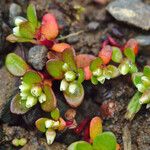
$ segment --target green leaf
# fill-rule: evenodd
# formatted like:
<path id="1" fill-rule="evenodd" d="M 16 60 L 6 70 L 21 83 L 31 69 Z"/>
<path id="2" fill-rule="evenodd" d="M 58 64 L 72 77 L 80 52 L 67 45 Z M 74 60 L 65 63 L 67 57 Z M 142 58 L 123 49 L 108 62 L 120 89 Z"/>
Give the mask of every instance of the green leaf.
<path id="1" fill-rule="evenodd" d="M 52 119 L 57 120 L 58 120 L 60 116 L 60 112 L 58 108 L 55 108 L 51 113 L 51 115 Z"/>
<path id="2" fill-rule="evenodd" d="M 46 130 L 45 124 L 45 121 L 50 120 L 47 118 L 39 118 L 35 123 L 37 129 L 42 132 L 46 132 L 47 128 Z"/>
<path id="3" fill-rule="evenodd" d="M 148 65 L 144 67 L 144 72 L 143 70 L 144 75 L 148 77 L 149 79 L 150 77 L 150 65 L 149 67 Z"/>
<path id="4" fill-rule="evenodd" d="M 46 64 L 46 68 L 49 74 L 56 79 L 62 79 L 64 75 L 63 68 L 62 68 L 64 63 L 60 60 L 54 59 L 49 60 Z"/>
<path id="5" fill-rule="evenodd" d="M 15 76 L 23 76 L 25 73 L 29 68 L 29 67 L 23 59 L 19 56 L 14 53 L 9 53 L 6 58 L 5 64 L 9 72 Z"/>
<path id="6" fill-rule="evenodd" d="M 115 63 L 120 63 L 123 57 L 121 50 L 117 47 L 112 47 L 112 61 L 117 62 Z"/>
<path id="7" fill-rule="evenodd" d="M 71 69 L 71 70 L 76 72 L 77 71 L 77 67 L 75 61 L 75 54 L 74 49 L 70 48 L 66 49 L 63 51 L 62 58 L 63 56 L 63 61 L 67 64 L 68 64 Z"/>
<path id="8" fill-rule="evenodd" d="M 28 21 L 21 23 L 21 25 L 19 27 L 19 32 L 21 36 L 21 37 L 29 39 L 33 39 L 35 35 L 35 30 L 34 26 L 29 22 Z"/>
<path id="9" fill-rule="evenodd" d="M 44 85 L 43 90 L 46 96 L 46 101 L 45 102 L 41 104 L 41 108 L 46 112 L 50 112 L 56 108 L 57 102 L 55 95 L 50 85 L 46 83 L 44 83 Z"/>
<path id="10" fill-rule="evenodd" d="M 119 76 L 120 75 L 119 71 L 117 67 L 112 65 L 108 65 L 107 67 L 107 71 L 108 69 L 111 73 L 111 78 L 114 78 Z"/>
<path id="11" fill-rule="evenodd" d="M 26 105 L 23 105 L 23 103 L 21 103 L 21 98 L 19 94 L 15 95 L 15 96 L 12 100 L 11 102 L 10 109 L 12 113 L 20 115 L 18 114 L 24 114 L 28 111 L 30 110 L 24 106 Z"/>
<path id="12" fill-rule="evenodd" d="M 92 146 L 87 142 L 83 141 L 79 141 L 72 143 L 68 148 L 67 150 L 93 150 Z"/>
<path id="13" fill-rule="evenodd" d="M 25 83 L 30 85 L 35 84 L 42 82 L 43 79 L 42 78 L 40 74 L 35 71 L 32 70 L 28 71 L 24 74 L 24 75 L 22 79 L 24 83 L 25 81 Z"/>
<path id="14" fill-rule="evenodd" d="M 93 149 L 96 150 L 116 150 L 116 144 L 117 144 L 115 135 L 111 132 L 103 132 L 103 133 L 97 136 L 94 140 L 93 145 Z"/>
<path id="15" fill-rule="evenodd" d="M 150 89 L 149 89 L 145 91 L 142 95 L 139 101 L 140 104 L 149 104 L 150 102 Z"/>
<path id="16" fill-rule="evenodd" d="M 131 64 L 130 67 L 130 73 L 132 74 L 138 72 L 138 69 L 136 65 L 135 64 Z"/>
<path id="17" fill-rule="evenodd" d="M 136 92 L 135 94 L 130 101 L 127 107 L 127 111 L 125 115 L 125 118 L 129 120 L 132 120 L 136 114 L 141 108 L 142 105 L 139 103 L 139 100 L 142 94 L 140 92 Z"/>
<path id="18" fill-rule="evenodd" d="M 84 73 L 83 69 L 79 68 L 78 71 L 78 83 L 82 83 L 84 80 Z"/>
<path id="19" fill-rule="evenodd" d="M 123 75 L 127 75 L 125 74 L 129 73 L 130 69 L 130 63 L 128 59 L 124 59 L 121 63 L 118 68 L 120 73 Z"/>
<path id="20" fill-rule="evenodd" d="M 36 13 L 35 6 L 32 4 L 30 4 L 27 9 L 27 17 L 29 21 L 29 23 L 30 21 L 32 25 L 36 28 L 38 26 L 38 22 Z"/>
<path id="21" fill-rule="evenodd" d="M 124 51 L 125 56 L 129 59 L 134 63 L 135 63 L 135 55 L 133 50 L 129 48 L 126 48 Z"/>
<path id="22" fill-rule="evenodd" d="M 136 72 L 138 73 L 133 73 L 132 76 L 132 80 L 135 86 L 139 84 L 142 84 L 142 80 L 141 79 L 143 75 L 143 73 L 141 72 Z"/>
<path id="23" fill-rule="evenodd" d="M 96 58 L 96 59 L 92 61 L 90 65 L 90 69 L 92 72 L 99 68 L 99 66 L 100 68 L 103 62 L 101 59 L 102 58 Z"/>
<path id="24" fill-rule="evenodd" d="M 98 83 L 97 77 L 93 76 L 92 75 L 91 80 L 92 84 L 97 85 Z"/>

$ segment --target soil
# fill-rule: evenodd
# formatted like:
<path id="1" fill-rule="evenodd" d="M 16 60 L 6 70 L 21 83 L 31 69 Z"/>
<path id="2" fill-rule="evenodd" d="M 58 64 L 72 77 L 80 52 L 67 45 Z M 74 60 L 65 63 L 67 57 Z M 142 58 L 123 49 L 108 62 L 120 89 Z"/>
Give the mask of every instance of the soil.
<path id="1" fill-rule="evenodd" d="M 108 34 L 114 37 L 119 43 L 123 44 L 128 39 L 144 33 L 149 34 L 149 32 L 142 31 L 138 28 L 122 23 L 118 22 L 111 16 L 107 12 L 105 8 L 109 0 L 103 0 L 103 4 L 98 3 L 93 0 L 34 0 L 10 0 L 2 2 L 4 7 L 0 12 L 0 18 L 2 15 L 2 23 L 5 23 L 10 29 L 12 26 L 9 22 L 9 6 L 14 2 L 21 6 L 23 16 L 25 13 L 26 7 L 29 2 L 33 2 L 36 7 L 39 20 L 45 12 L 51 12 L 55 14 L 58 20 L 61 30 L 60 34 L 63 36 L 81 31 L 83 32 L 75 36 L 67 38 L 65 41 L 71 44 L 75 49 L 77 53 L 85 53 L 97 55 L 102 43 Z M 129 139 L 128 144 L 132 141 L 132 149 L 137 150 L 150 150 L 150 117 L 150 111 L 143 106 L 132 122 L 125 120 L 124 116 L 128 102 L 135 92 L 135 89 L 132 84 L 130 77 L 122 76 L 118 78 L 107 82 L 103 85 L 94 86 L 89 82 L 84 82 L 85 96 L 84 101 L 77 110 L 76 121 L 79 123 L 88 116 L 91 118 L 94 116 L 99 115 L 103 118 L 103 125 L 104 131 L 108 130 L 114 132 L 117 137 L 118 143 L 121 144 L 122 149 L 124 149 L 127 141 L 123 139 Z M 44 115 L 48 115 L 43 113 L 37 105 L 33 110 L 22 116 L 12 115 L 7 107 L 1 118 L 0 139 L 0 150 L 11 149 L 16 149 L 11 146 L 11 141 L 16 135 L 20 137 L 17 133 L 13 134 L 14 126 L 19 126 L 21 134 L 27 136 L 29 140 L 32 138 L 37 137 L 36 142 L 40 143 L 39 139 L 44 138 L 44 135 L 40 133 L 34 128 L 34 121 Z M 4 66 L 4 59 L 6 54 L 10 52 L 10 46 L 12 51 L 15 51 L 19 45 L 20 50 L 19 54 L 25 56 L 24 49 L 28 51 L 32 45 L 28 44 L 12 44 L 4 41 L 4 37 L 9 34 L 8 30 L 3 30 L 0 42 L 5 44 L 0 45 L 0 66 Z M 73 130 L 68 130 L 62 133 L 58 133 L 55 141 L 67 145 L 73 142 L 81 139 L 83 135 L 76 135 Z M 53 88 L 56 94 L 58 101 L 58 106 L 63 116 L 66 111 L 69 107 L 66 103 L 61 92 L 58 92 L 59 82 L 54 82 Z M 147 65 L 150 56 L 145 55 L 141 50 L 137 58 L 137 63 L 141 69 L 146 63 Z M 113 102 L 113 107 L 109 116 L 103 111 L 102 106 Z M 78 10 L 74 8 L 78 5 L 86 10 L 80 14 Z M 41 150 L 42 145 L 35 147 Z M 11 134 L 5 131 L 11 131 Z M 48 149 L 45 145 L 44 149 Z M 24 131 L 25 128 L 28 131 Z M 35 140 L 33 140 L 33 144 Z M 61 150 L 61 148 L 57 149 Z"/>

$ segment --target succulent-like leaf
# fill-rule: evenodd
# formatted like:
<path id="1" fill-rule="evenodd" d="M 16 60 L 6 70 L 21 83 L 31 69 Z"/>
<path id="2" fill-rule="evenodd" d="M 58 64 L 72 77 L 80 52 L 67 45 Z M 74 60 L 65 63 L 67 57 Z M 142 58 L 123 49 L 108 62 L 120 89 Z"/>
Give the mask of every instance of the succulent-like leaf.
<path id="1" fill-rule="evenodd" d="M 57 21 L 56 20 L 54 16 L 54 15 L 47 13 L 49 14 L 45 14 L 42 19 L 41 32 L 45 37 L 46 39 L 51 40 L 56 38 L 59 32 L 58 27 Z"/>
<path id="2" fill-rule="evenodd" d="M 32 25 L 36 28 L 38 26 L 38 22 L 36 13 L 35 6 L 32 4 L 30 4 L 27 9 L 27 17 L 29 21 L 29 23 L 30 21 Z"/>
<path id="3" fill-rule="evenodd" d="M 60 116 L 60 112 L 58 108 L 55 108 L 51 113 L 51 115 L 52 119 L 57 120 L 58 120 Z"/>
<path id="4" fill-rule="evenodd" d="M 85 80 L 90 80 L 92 76 L 92 73 L 89 66 L 85 67 L 84 70 Z"/>
<path id="5" fill-rule="evenodd" d="M 80 54 L 76 56 L 75 60 L 78 68 L 86 68 L 84 67 L 90 66 L 91 60 L 92 62 L 95 58 L 96 60 L 96 57 L 92 55 L 88 54 Z"/>
<path id="6" fill-rule="evenodd" d="M 47 128 L 46 130 L 45 124 L 45 121 L 49 120 L 47 119 L 49 118 L 39 118 L 35 123 L 37 129 L 42 132 L 46 132 Z"/>
<path id="7" fill-rule="evenodd" d="M 135 56 L 134 51 L 130 48 L 126 48 L 124 51 L 125 56 L 129 59 L 134 63 L 135 63 Z"/>
<path id="8" fill-rule="evenodd" d="M 78 141 L 73 143 L 66 149 L 69 150 L 93 150 L 92 146 L 87 142 L 83 141 Z"/>
<path id="9" fill-rule="evenodd" d="M 90 65 L 90 69 L 92 72 L 99 68 L 102 64 L 103 63 L 101 58 L 97 58 L 93 60 Z"/>
<path id="10" fill-rule="evenodd" d="M 21 36 L 21 37 L 29 39 L 33 39 L 35 34 L 35 29 L 33 25 L 28 21 L 21 23 L 21 25 L 19 27 L 19 32 Z"/>
<path id="11" fill-rule="evenodd" d="M 99 84 L 98 83 L 97 77 L 93 76 L 91 78 L 91 82 L 95 85 Z"/>
<path id="12" fill-rule="evenodd" d="M 125 118 L 129 120 L 132 120 L 137 112 L 139 111 L 142 105 L 139 103 L 139 100 L 142 94 L 140 92 L 136 92 L 135 94 L 130 101 L 127 107 L 127 111 L 125 115 Z"/>
<path id="13" fill-rule="evenodd" d="M 45 83 L 43 89 L 44 92 L 46 96 L 46 101 L 45 102 L 41 104 L 42 109 L 46 112 L 50 112 L 56 108 L 57 102 L 55 95 L 50 85 Z"/>
<path id="14" fill-rule="evenodd" d="M 60 125 L 58 129 L 60 131 L 64 130 L 66 126 L 66 123 L 63 118 L 60 117 L 59 119 Z"/>
<path id="15" fill-rule="evenodd" d="M 22 79 L 23 81 L 24 82 L 30 85 L 35 84 L 42 82 L 43 78 L 42 77 L 38 72 L 31 70 L 29 71 L 27 71 L 24 75 Z"/>
<path id="16" fill-rule="evenodd" d="M 129 73 L 130 69 L 130 61 L 128 59 L 124 59 L 121 63 L 118 68 L 120 73 L 123 75 L 125 75 Z"/>
<path id="17" fill-rule="evenodd" d="M 64 50 L 62 55 L 63 59 L 63 61 L 67 64 L 68 64 L 72 71 L 77 71 L 77 67 L 75 61 L 75 52 L 73 48 L 69 48 Z"/>
<path id="18" fill-rule="evenodd" d="M 138 73 L 133 73 L 132 76 L 132 80 L 135 86 L 138 84 L 141 84 L 142 82 L 141 77 L 142 79 L 143 73 L 141 72 L 136 72 Z"/>
<path id="19" fill-rule="evenodd" d="M 108 65 L 107 68 L 107 70 L 111 72 L 111 76 L 109 77 L 113 78 L 118 77 L 120 75 L 119 71 L 117 67 L 112 65 Z"/>
<path id="20" fill-rule="evenodd" d="M 111 132 L 103 132 L 103 133 L 97 136 L 94 140 L 93 145 L 93 149 L 96 150 L 116 150 L 116 144 L 117 144 L 115 135 Z"/>
<path id="21" fill-rule="evenodd" d="M 78 83 L 82 83 L 83 82 L 85 77 L 83 76 L 85 76 L 84 73 L 83 69 L 79 68 L 78 71 Z"/>
<path id="22" fill-rule="evenodd" d="M 150 103 L 150 89 L 149 89 L 145 91 L 142 95 L 139 101 L 140 104 L 146 104 Z"/>
<path id="23" fill-rule="evenodd" d="M 29 109 L 25 107 L 26 106 L 21 103 L 21 98 L 19 94 L 16 94 L 18 95 L 14 95 L 16 96 L 12 99 L 10 107 L 11 112 L 15 114 L 25 114 L 28 110 L 29 112 Z"/>
<path id="24" fill-rule="evenodd" d="M 100 50 L 99 54 L 98 55 L 102 60 L 104 64 L 108 64 L 110 61 L 112 57 L 112 50 L 111 46 L 108 45 L 106 46 Z"/>
<path id="25" fill-rule="evenodd" d="M 60 53 L 64 51 L 66 48 L 70 48 L 71 46 L 69 44 L 65 43 L 56 43 L 56 45 L 55 43 L 51 49 L 56 52 L 60 52 Z"/>
<path id="26" fill-rule="evenodd" d="M 77 95 L 73 95 L 65 91 L 66 92 L 63 92 L 65 98 L 67 103 L 72 107 L 77 107 L 82 103 L 84 96 L 84 90 L 82 85 L 80 84 L 79 83 L 80 93 L 79 91 Z"/>
<path id="27" fill-rule="evenodd" d="M 9 53 L 6 58 L 5 64 L 7 68 L 10 73 L 16 76 L 23 76 L 25 73 L 29 68 L 29 67 L 23 59 L 19 56 L 14 53 Z"/>
<path id="28" fill-rule="evenodd" d="M 132 74 L 138 72 L 138 68 L 137 67 L 134 63 L 130 65 L 130 73 Z"/>
<path id="29" fill-rule="evenodd" d="M 112 60 L 117 63 L 120 63 L 123 57 L 122 54 L 121 50 L 117 47 L 112 47 Z"/>
<path id="30" fill-rule="evenodd" d="M 144 67 L 144 72 L 143 70 L 144 75 L 148 77 L 149 79 L 150 77 L 150 65 L 149 67 L 148 65 Z"/>
<path id="31" fill-rule="evenodd" d="M 90 138 L 92 143 L 93 141 L 96 137 L 96 136 L 101 134 L 102 132 L 102 121 L 100 117 L 97 116 L 93 118 L 90 123 Z"/>
<path id="32" fill-rule="evenodd" d="M 48 61 L 46 65 L 46 68 L 49 74 L 56 79 L 62 79 L 64 75 L 63 68 L 62 68 L 64 63 L 60 60 L 54 59 L 52 59 Z"/>

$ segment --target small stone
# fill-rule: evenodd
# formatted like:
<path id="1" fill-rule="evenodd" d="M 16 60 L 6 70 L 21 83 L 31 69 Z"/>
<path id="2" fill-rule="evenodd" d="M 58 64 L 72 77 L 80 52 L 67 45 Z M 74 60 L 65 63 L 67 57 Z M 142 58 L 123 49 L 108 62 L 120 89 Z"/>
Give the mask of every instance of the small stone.
<path id="1" fill-rule="evenodd" d="M 21 6 L 15 3 L 13 3 L 10 5 L 9 12 L 9 23 L 12 25 L 14 25 L 14 18 L 21 15 L 22 11 L 22 8 L 20 7 Z"/>
<path id="2" fill-rule="evenodd" d="M 77 36 L 72 36 L 67 38 L 67 42 L 70 44 L 74 44 L 78 42 L 79 41 L 79 37 Z"/>
<path id="3" fill-rule="evenodd" d="M 126 22 L 135 26 L 141 28 L 145 30 L 149 30 L 150 28 L 150 6 L 142 2 L 142 0 L 117 0 L 112 2 L 107 6 L 107 8 L 108 12 L 116 19 L 120 21 Z"/>
<path id="4" fill-rule="evenodd" d="M 28 61 L 33 67 L 34 68 L 37 70 L 42 70 L 45 65 L 45 64 L 47 60 L 46 55 L 47 57 L 48 49 L 44 46 L 43 46 L 37 45 L 39 46 L 35 46 L 31 48 L 30 49 L 28 55 Z"/>
<path id="5" fill-rule="evenodd" d="M 99 23 L 97 22 L 90 22 L 87 27 L 88 27 L 89 31 L 96 31 L 98 29 L 99 25 Z"/>

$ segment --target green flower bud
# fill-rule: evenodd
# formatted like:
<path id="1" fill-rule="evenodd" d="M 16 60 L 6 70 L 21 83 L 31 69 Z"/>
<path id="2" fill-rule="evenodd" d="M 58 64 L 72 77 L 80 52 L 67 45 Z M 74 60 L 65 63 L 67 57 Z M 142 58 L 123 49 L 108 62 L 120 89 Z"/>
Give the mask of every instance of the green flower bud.
<path id="1" fill-rule="evenodd" d="M 33 107 L 37 102 L 37 98 L 36 98 L 32 96 L 28 96 L 27 99 L 26 103 L 26 107 L 29 108 Z"/>
<path id="2" fill-rule="evenodd" d="M 50 145 L 52 144 L 56 136 L 56 134 L 55 130 L 51 129 L 48 129 L 46 132 L 46 136 L 47 144 Z"/>
<path id="3" fill-rule="evenodd" d="M 65 72 L 69 70 L 69 65 L 66 63 L 64 63 L 62 67 L 63 71 Z"/>
<path id="4" fill-rule="evenodd" d="M 39 86 L 33 86 L 31 89 L 31 94 L 36 97 L 39 97 L 40 96 L 42 92 L 42 88 Z"/>
<path id="5" fill-rule="evenodd" d="M 49 119 L 50 120 L 46 120 L 45 123 L 45 127 L 48 128 L 52 128 L 54 123 L 54 121 Z"/>
<path id="6" fill-rule="evenodd" d="M 23 146 L 27 143 L 27 139 L 25 138 L 21 138 L 19 141 L 19 145 L 22 146 Z"/>
<path id="7" fill-rule="evenodd" d="M 17 147 L 20 145 L 19 141 L 20 140 L 16 138 L 12 140 L 12 144 Z"/>
<path id="8" fill-rule="evenodd" d="M 13 29 L 13 34 L 16 36 L 20 36 L 19 27 L 19 26 L 15 27 Z"/>
<path id="9" fill-rule="evenodd" d="M 105 80 L 105 76 L 101 75 L 103 76 L 101 76 L 96 79 L 102 84 L 104 84 Z"/>
<path id="10" fill-rule="evenodd" d="M 102 69 L 99 68 L 97 69 L 92 72 L 94 76 L 100 76 L 102 73 Z"/>
<path id="11" fill-rule="evenodd" d="M 69 84 L 65 79 L 63 79 L 60 84 L 60 91 L 64 91 L 68 88 Z"/>
<path id="12" fill-rule="evenodd" d="M 77 93 L 78 89 L 78 85 L 75 83 L 70 83 L 68 89 L 69 93 L 73 94 Z"/>
<path id="13" fill-rule="evenodd" d="M 46 100 L 46 95 L 43 93 L 42 92 L 38 99 L 40 103 L 44 103 Z"/>
<path id="14" fill-rule="evenodd" d="M 70 82 L 75 80 L 76 76 L 76 74 L 72 71 L 68 71 L 65 73 L 65 77 L 66 81 Z"/>
<path id="15" fill-rule="evenodd" d="M 144 92 L 141 97 L 139 101 L 140 104 L 146 104 L 150 103 L 150 90 L 148 90 Z"/>
<path id="16" fill-rule="evenodd" d="M 17 16 L 14 20 L 15 25 L 18 26 L 22 23 L 28 20 L 26 20 L 26 19 L 20 16 Z"/>

